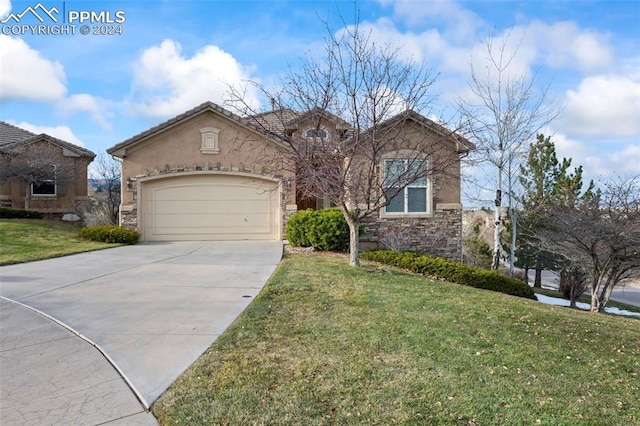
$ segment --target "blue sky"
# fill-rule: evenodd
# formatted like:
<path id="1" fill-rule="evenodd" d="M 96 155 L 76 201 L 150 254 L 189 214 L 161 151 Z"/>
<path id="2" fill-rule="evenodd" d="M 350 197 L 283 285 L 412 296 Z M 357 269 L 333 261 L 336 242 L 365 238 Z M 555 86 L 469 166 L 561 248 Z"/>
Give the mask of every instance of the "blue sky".
<path id="1" fill-rule="evenodd" d="M 72 0 L 14 1 L 0 0 L 0 20 L 41 3 L 44 9 L 58 8 L 57 20 L 69 20 L 69 12 L 108 12 L 110 21 L 121 15 L 123 22 L 112 24 L 123 33 L 110 35 L 80 34 L 80 22 L 72 35 L 33 34 L 19 26 L 41 24 L 31 13 L 0 25 L 0 119 L 38 133 L 44 132 L 99 152 L 207 100 L 223 104 L 227 84 L 249 79 L 273 85 L 288 65 L 295 67 L 302 55 L 320 46 L 325 30 L 321 21 L 325 19 L 336 32 L 342 26 L 340 11 L 347 24 L 353 24 L 353 3 L 344 1 L 188 1 L 88 1 Z M 469 63 L 477 63 L 481 42 L 492 30 L 499 38 L 509 31 L 522 41 L 517 57 L 517 65 L 527 70 L 539 69 L 538 82 L 550 85 L 550 96 L 565 110 L 549 127 L 560 155 L 574 158 L 574 164 L 582 164 L 589 178 L 640 172 L 640 2 L 634 0 L 582 1 L 438 1 L 372 0 L 359 2 L 360 24 L 371 29 L 376 37 L 400 46 L 404 54 L 423 60 L 439 74 L 433 93 L 439 97 L 431 114 L 448 118 L 455 114 L 455 99 L 468 93 Z M 88 23 L 91 31 L 100 23 Z M 49 18 L 43 24 L 54 25 Z"/>

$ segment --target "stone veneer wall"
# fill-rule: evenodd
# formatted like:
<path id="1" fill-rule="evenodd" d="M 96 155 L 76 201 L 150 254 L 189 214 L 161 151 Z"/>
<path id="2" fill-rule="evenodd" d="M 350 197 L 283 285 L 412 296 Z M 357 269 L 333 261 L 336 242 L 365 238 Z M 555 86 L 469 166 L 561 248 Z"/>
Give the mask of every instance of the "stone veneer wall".
<path id="1" fill-rule="evenodd" d="M 458 208 L 439 209 L 437 205 L 432 217 L 401 217 L 397 218 L 372 216 L 368 217 L 363 221 L 364 231 L 361 237 L 361 244 L 363 249 L 381 248 L 390 248 L 400 250 L 414 250 L 438 256 L 457 261 L 462 261 L 462 210 Z"/>

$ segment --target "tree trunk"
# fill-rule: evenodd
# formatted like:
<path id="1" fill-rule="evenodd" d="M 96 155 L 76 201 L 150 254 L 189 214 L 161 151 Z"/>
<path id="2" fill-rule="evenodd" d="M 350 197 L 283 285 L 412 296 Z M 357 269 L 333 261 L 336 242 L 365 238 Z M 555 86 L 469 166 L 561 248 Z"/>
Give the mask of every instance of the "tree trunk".
<path id="1" fill-rule="evenodd" d="M 517 219 L 515 209 L 509 206 L 512 229 L 512 234 L 510 250 L 510 277 L 514 277 L 515 265 L 515 253 L 516 247 L 517 225 Z"/>
<path id="2" fill-rule="evenodd" d="M 529 268 L 530 267 L 526 266 L 524 268 L 524 275 L 523 280 L 528 286 L 529 282 Z"/>
<path id="3" fill-rule="evenodd" d="M 542 267 L 542 263 L 541 259 L 538 257 L 536 258 L 535 273 L 534 284 L 534 288 L 542 288 L 541 281 Z"/>
<path id="4" fill-rule="evenodd" d="M 499 197 L 497 194 L 496 202 L 494 228 L 494 249 L 491 269 L 497 270 L 499 268 L 500 258 L 500 225 L 501 221 L 500 214 L 500 208 L 498 198 Z M 496 192 L 499 193 L 499 191 Z"/>
<path id="5" fill-rule="evenodd" d="M 611 279 L 608 279 L 598 298 L 599 305 L 598 306 L 598 312 L 604 312 L 605 307 L 608 302 L 615 285 L 611 281 Z"/>
<path id="6" fill-rule="evenodd" d="M 500 157 L 497 169 L 496 196 L 495 203 L 495 211 L 494 216 L 495 220 L 494 225 L 494 249 L 492 265 L 492 269 L 496 270 L 499 268 L 500 258 L 500 247 L 501 249 L 500 238 L 501 212 L 502 200 L 502 177 L 504 158 L 504 149 L 501 141 L 499 147 Z"/>
<path id="7" fill-rule="evenodd" d="M 359 219 L 355 219 L 348 214 L 344 214 L 348 224 L 350 233 L 349 256 L 349 266 L 360 266 L 359 257 L 359 227 L 360 223 Z"/>
<path id="8" fill-rule="evenodd" d="M 576 282 L 572 282 L 571 284 L 572 284 L 570 288 L 570 298 L 569 296 L 570 302 L 570 308 L 574 308 L 573 309 L 577 308 L 576 301 L 576 299 L 580 296 L 576 294 Z M 561 283 L 562 281 L 562 274 L 567 272 L 563 271 L 561 273 Z"/>
<path id="9" fill-rule="evenodd" d="M 590 312 L 598 312 L 600 311 L 599 300 L 598 295 L 596 290 L 597 289 L 592 286 L 591 291 L 591 303 Z"/>

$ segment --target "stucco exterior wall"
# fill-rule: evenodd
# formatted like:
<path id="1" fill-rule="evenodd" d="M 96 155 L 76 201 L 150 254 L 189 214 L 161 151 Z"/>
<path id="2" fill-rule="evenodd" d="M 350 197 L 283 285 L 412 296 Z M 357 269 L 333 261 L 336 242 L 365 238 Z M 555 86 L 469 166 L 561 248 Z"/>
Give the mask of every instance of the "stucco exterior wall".
<path id="1" fill-rule="evenodd" d="M 427 213 L 396 214 L 386 213 L 383 208 L 363 220 L 364 231 L 360 238 L 363 249 L 384 248 L 420 251 L 458 261 L 462 260 L 462 213 L 460 179 L 460 157 L 455 142 L 441 135 L 431 132 L 420 125 L 412 122 L 398 129 L 397 133 L 391 132 L 387 135 L 400 141 L 396 144 L 390 144 L 395 150 L 388 151 L 382 158 L 415 158 L 415 152 L 424 152 L 427 156 L 432 173 L 428 176 L 429 194 L 427 201 Z"/>
<path id="2" fill-rule="evenodd" d="M 140 189 L 140 181 L 150 177 L 173 176 L 192 173 L 227 174 L 246 174 L 280 180 L 282 193 L 281 208 L 283 229 L 282 234 L 288 217 L 295 209 L 295 179 L 287 163 L 288 157 L 286 149 L 256 132 L 246 129 L 235 122 L 212 111 L 206 111 L 164 130 L 126 149 L 122 166 L 122 189 L 121 224 L 126 227 L 139 230 L 137 201 Z M 218 138 L 218 153 L 203 152 L 201 129 L 216 129 Z"/>

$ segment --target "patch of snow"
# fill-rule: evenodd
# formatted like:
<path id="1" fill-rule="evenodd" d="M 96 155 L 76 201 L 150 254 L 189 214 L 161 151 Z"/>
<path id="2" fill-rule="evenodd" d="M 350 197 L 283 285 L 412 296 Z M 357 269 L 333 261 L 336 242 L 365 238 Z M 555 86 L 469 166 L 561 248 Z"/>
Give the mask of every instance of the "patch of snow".
<path id="1" fill-rule="evenodd" d="M 559 306 L 570 306 L 570 302 L 568 300 L 559 298 L 552 297 L 540 294 L 536 294 L 538 301 L 542 303 Z M 616 315 L 634 317 L 640 318 L 640 312 L 634 312 L 620 309 L 616 307 L 605 307 L 605 312 Z M 588 310 L 590 309 L 590 304 L 579 302 L 576 304 L 578 308 Z"/>

